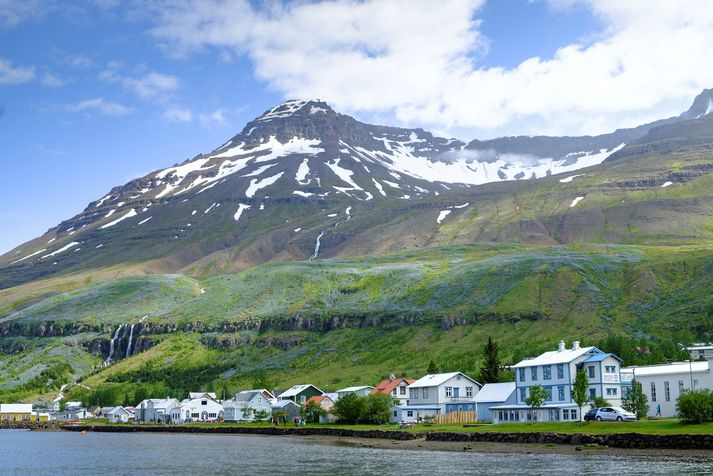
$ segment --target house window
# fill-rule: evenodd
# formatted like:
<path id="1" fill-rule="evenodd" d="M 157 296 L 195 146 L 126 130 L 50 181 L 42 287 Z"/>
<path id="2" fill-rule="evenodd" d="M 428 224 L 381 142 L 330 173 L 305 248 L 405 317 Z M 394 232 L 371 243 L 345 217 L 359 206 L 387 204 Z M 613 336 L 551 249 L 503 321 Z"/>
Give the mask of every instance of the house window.
<path id="1" fill-rule="evenodd" d="M 519 387 L 520 397 L 520 401 L 523 402 L 525 401 L 526 397 L 526 388 L 522 387 L 520 389 Z"/>
<path id="2" fill-rule="evenodd" d="M 407 417 L 413 417 L 413 411 L 409 410 L 408 412 L 407 410 Z"/>
<path id="3" fill-rule="evenodd" d="M 575 409 L 571 409 L 570 411 L 570 415 L 572 420 L 576 420 L 577 418 L 577 410 Z"/>
<path id="4" fill-rule="evenodd" d="M 392 395 L 396 396 L 397 395 L 397 391 L 395 387 L 392 392 Z"/>
<path id="5" fill-rule="evenodd" d="M 206 400 L 202 400 L 204 401 L 201 401 L 201 405 L 203 406 L 207 406 L 208 402 Z"/>
<path id="6" fill-rule="evenodd" d="M 457 381 L 460 381 L 461 379 L 461 375 L 457 375 L 456 378 Z"/>
<path id="7" fill-rule="evenodd" d="M 563 409 L 563 420 L 569 420 L 569 410 L 567 409 Z"/>
<path id="8" fill-rule="evenodd" d="M 534 381 L 538 380 L 537 379 L 537 367 L 531 367 L 531 379 Z"/>
<path id="9" fill-rule="evenodd" d="M 393 411 L 393 417 L 396 418 L 397 416 L 398 411 L 397 413 L 397 411 Z"/>
<path id="10" fill-rule="evenodd" d="M 551 387 L 547 386 L 549 387 L 544 387 L 545 393 L 546 391 L 546 396 L 545 400 L 550 401 L 552 401 L 552 387 Z"/>
<path id="11" fill-rule="evenodd" d="M 526 381 L 525 380 L 525 370 L 524 368 L 520 368 L 518 369 L 519 373 L 519 380 L 522 382 Z"/>
<path id="12" fill-rule="evenodd" d="M 401 387 L 400 388 L 400 394 L 402 395 L 406 395 L 406 388 L 407 387 L 403 386 Z"/>
<path id="13" fill-rule="evenodd" d="M 427 399 L 429 395 L 428 394 L 428 389 L 429 388 L 425 387 L 423 389 L 423 399 Z"/>
<path id="14" fill-rule="evenodd" d="M 559 401 L 563 401 L 565 398 L 565 387 L 563 386 L 559 386 L 558 389 L 558 399 Z"/>
<path id="15" fill-rule="evenodd" d="M 473 395 L 473 387 L 466 387 L 466 397 L 472 397 Z"/>
<path id="16" fill-rule="evenodd" d="M 306 396 L 302 395 L 301 397 L 300 395 L 300 401 L 301 403 L 305 403 L 306 401 Z"/>
<path id="17" fill-rule="evenodd" d="M 651 382 L 651 400 L 652 402 L 656 402 L 657 401 L 656 390 L 655 382 Z"/>
<path id="18" fill-rule="evenodd" d="M 588 367 L 588 377 L 590 378 L 594 378 L 595 376 L 595 367 L 591 365 L 589 366 Z"/>
<path id="19" fill-rule="evenodd" d="M 670 400 L 670 392 L 669 383 L 670 382 L 666 381 L 664 383 L 665 401 L 669 402 Z"/>
<path id="20" fill-rule="evenodd" d="M 551 366 L 549 365 L 545 365 L 547 366 L 543 366 L 543 379 L 546 380 L 550 380 L 551 378 Z"/>
<path id="21" fill-rule="evenodd" d="M 589 389 L 590 397 L 592 399 L 596 398 L 596 390 L 595 388 L 591 388 Z"/>
<path id="22" fill-rule="evenodd" d="M 684 382 L 683 380 L 679 380 L 678 382 L 679 394 L 684 390 Z"/>
<path id="23" fill-rule="evenodd" d="M 606 391 L 607 395 L 610 396 L 616 396 L 617 394 L 618 393 L 616 388 L 607 388 Z"/>
<path id="24" fill-rule="evenodd" d="M 412 395 L 412 399 L 417 400 L 418 400 L 419 396 L 418 388 L 414 389 L 413 388 Z"/>
<path id="25" fill-rule="evenodd" d="M 452 395 L 452 387 L 447 387 L 449 386 L 445 387 L 445 396 L 447 397 L 451 397 Z"/>
<path id="26" fill-rule="evenodd" d="M 605 366 L 605 373 L 616 373 L 616 366 Z"/>
<path id="27" fill-rule="evenodd" d="M 557 364 L 557 378 L 559 379 L 563 379 L 564 377 L 564 364 Z"/>

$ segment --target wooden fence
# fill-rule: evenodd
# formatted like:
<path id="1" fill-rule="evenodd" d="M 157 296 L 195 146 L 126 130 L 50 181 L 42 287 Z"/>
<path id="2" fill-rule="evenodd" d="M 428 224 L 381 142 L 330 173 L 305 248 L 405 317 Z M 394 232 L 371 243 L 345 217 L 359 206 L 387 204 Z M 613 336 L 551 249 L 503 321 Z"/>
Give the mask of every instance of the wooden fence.
<path id="1" fill-rule="evenodd" d="M 446 414 L 441 414 L 435 415 L 434 423 L 437 424 L 460 423 L 472 423 L 477 421 L 477 412 L 471 411 L 465 411 L 461 412 L 453 412 Z"/>

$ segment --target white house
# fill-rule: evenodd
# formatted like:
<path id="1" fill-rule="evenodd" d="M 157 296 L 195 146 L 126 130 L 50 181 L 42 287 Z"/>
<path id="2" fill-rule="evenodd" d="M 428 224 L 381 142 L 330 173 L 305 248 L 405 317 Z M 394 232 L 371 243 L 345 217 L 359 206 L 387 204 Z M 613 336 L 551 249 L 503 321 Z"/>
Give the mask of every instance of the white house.
<path id="1" fill-rule="evenodd" d="M 273 395 L 265 389 L 249 390 L 236 393 L 232 399 L 223 401 L 224 413 L 224 421 L 254 421 L 256 418 L 256 413 L 265 412 L 266 417 L 269 418 L 272 412 L 272 404 L 277 401 Z"/>
<path id="2" fill-rule="evenodd" d="M 351 387 L 344 388 L 337 391 L 337 399 L 340 399 L 347 395 L 351 393 L 355 393 L 359 396 L 368 396 L 372 391 L 375 387 L 367 386 L 353 386 Z"/>
<path id="3" fill-rule="evenodd" d="M 515 382 L 505 382 L 503 383 L 493 383 L 485 384 L 480 390 L 475 397 L 477 417 L 478 421 L 492 420 L 490 408 L 494 406 L 503 405 L 511 405 L 516 403 L 516 386 Z"/>
<path id="4" fill-rule="evenodd" d="M 184 399 L 180 404 L 179 419 L 171 419 L 175 422 L 197 422 L 216 421 L 223 420 L 224 416 L 224 408 L 222 404 L 217 401 L 215 393 L 209 392 L 191 392 L 188 399 Z"/>
<path id="5" fill-rule="evenodd" d="M 560 341 L 557 350 L 546 352 L 537 357 L 526 359 L 513 366 L 516 382 L 515 403 L 491 407 L 493 422 L 538 420 L 537 421 L 579 421 L 579 408 L 572 400 L 571 391 L 577 371 L 581 370 L 585 371 L 589 381 L 589 398 L 602 397 L 616 407 L 621 404 L 620 358 L 612 354 L 605 353 L 595 347 L 580 347 L 579 342 L 574 340 L 572 348 L 567 349 L 564 342 Z M 547 397 L 543 405 L 533 412 L 526 403 L 531 387 L 539 384 L 547 393 Z"/>
<path id="6" fill-rule="evenodd" d="M 391 374 L 389 378 L 381 381 L 370 393 L 382 393 L 390 395 L 398 400 L 398 405 L 406 405 L 408 401 L 408 386 L 416 381 L 414 379 L 396 378 L 394 374 Z"/>
<path id="7" fill-rule="evenodd" d="M 713 344 L 709 343 L 695 343 L 690 346 L 684 348 L 690 354 L 690 359 L 694 360 L 703 359 L 713 358 Z"/>
<path id="8" fill-rule="evenodd" d="M 642 385 L 642 389 L 647 398 L 649 407 L 648 416 L 655 416 L 670 417 L 676 415 L 676 402 L 681 393 L 685 390 L 696 389 L 708 389 L 713 390 L 713 375 L 711 371 L 711 365 L 713 361 L 713 355 L 707 361 L 676 362 L 670 364 L 626 367 L 621 370 L 622 376 L 622 388 L 625 393 L 631 388 L 631 382 L 634 378 Z"/>
<path id="9" fill-rule="evenodd" d="M 107 419 L 109 423 L 128 423 L 129 419 L 131 416 L 130 412 L 120 405 L 111 409 L 107 414 Z"/>
<path id="10" fill-rule="evenodd" d="M 148 399 L 141 401 L 135 408 L 135 417 L 136 421 L 147 422 L 162 422 L 173 421 L 178 422 L 181 420 L 180 409 L 180 402 L 174 398 L 168 398 L 164 399 Z"/>
<path id="11" fill-rule="evenodd" d="M 407 386 L 409 397 L 406 405 L 400 405 L 392 407 L 391 421 L 401 421 L 406 422 L 419 421 L 426 417 L 455 412 L 475 412 L 475 398 L 481 387 L 479 383 L 461 372 L 449 372 L 451 373 L 431 374 L 427 375 Z"/>

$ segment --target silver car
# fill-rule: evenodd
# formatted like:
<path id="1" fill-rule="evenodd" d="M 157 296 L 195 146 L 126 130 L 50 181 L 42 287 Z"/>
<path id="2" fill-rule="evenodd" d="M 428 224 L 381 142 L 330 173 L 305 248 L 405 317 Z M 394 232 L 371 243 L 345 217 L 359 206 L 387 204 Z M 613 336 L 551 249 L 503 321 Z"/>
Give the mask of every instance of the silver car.
<path id="1" fill-rule="evenodd" d="M 594 418 L 597 421 L 636 421 L 637 419 L 636 415 L 622 408 L 618 407 L 603 407 L 597 409 Z"/>

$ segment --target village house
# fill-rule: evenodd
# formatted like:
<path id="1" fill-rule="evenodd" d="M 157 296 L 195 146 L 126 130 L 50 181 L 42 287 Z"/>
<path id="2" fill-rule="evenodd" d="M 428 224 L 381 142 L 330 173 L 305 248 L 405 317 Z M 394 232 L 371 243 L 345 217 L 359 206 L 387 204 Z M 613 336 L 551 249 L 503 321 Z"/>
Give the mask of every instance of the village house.
<path id="1" fill-rule="evenodd" d="M 369 395 L 375 387 L 367 386 L 354 386 L 345 388 L 337 390 L 337 399 L 340 399 L 349 394 L 353 393 L 359 396 L 365 397 Z"/>
<path id="2" fill-rule="evenodd" d="M 336 420 L 336 418 L 331 412 L 335 402 L 336 401 L 327 394 L 324 395 L 311 397 L 306 403 L 306 405 L 313 403 L 317 404 L 326 412 L 324 415 L 320 415 L 319 419 L 319 423 L 334 423 Z"/>
<path id="3" fill-rule="evenodd" d="M 121 406 L 111 408 L 107 413 L 106 419 L 110 423 L 127 423 L 132 416 L 128 410 Z"/>
<path id="4" fill-rule="evenodd" d="M 272 405 L 272 415 L 277 416 L 281 411 L 285 414 L 290 421 L 297 417 L 301 416 L 301 407 L 292 400 L 279 400 Z"/>
<path id="5" fill-rule="evenodd" d="M 475 398 L 477 419 L 479 421 L 487 421 L 492 419 L 490 407 L 501 405 L 511 405 L 516 403 L 516 386 L 515 382 L 504 382 L 502 383 L 493 383 L 485 384 L 478 393 Z"/>
<path id="6" fill-rule="evenodd" d="M 677 362 L 668 364 L 643 366 L 634 366 L 621 369 L 622 391 L 624 395 L 631 389 L 631 383 L 634 378 L 642 385 L 642 389 L 647 398 L 649 407 L 648 416 L 672 417 L 676 415 L 676 401 L 683 391 L 693 389 L 708 389 L 713 390 L 713 374 L 710 367 L 713 362 L 713 355 L 708 360 L 700 361 Z"/>
<path id="7" fill-rule="evenodd" d="M 15 422 L 24 421 L 30 421 L 34 420 L 33 409 L 33 404 L 0 404 L 0 421 L 11 421 Z"/>
<path id="8" fill-rule="evenodd" d="M 537 357 L 523 360 L 512 367 L 515 372 L 515 403 L 490 407 L 493 422 L 546 421 L 580 421 L 579 407 L 572 399 L 571 391 L 577 371 L 583 370 L 589 379 L 588 396 L 591 400 L 601 396 L 614 406 L 621 406 L 620 358 L 613 354 L 603 352 L 595 347 L 580 347 L 579 342 L 574 340 L 572 348 L 567 349 L 564 342 L 560 341 L 557 350 L 546 352 Z M 526 403 L 531 388 L 539 384 L 546 392 L 547 396 L 543 405 L 533 410 Z"/>
<path id="9" fill-rule="evenodd" d="M 178 420 L 171 419 L 175 422 L 202 422 L 223 420 L 224 416 L 224 408 L 222 404 L 217 401 L 215 393 L 209 392 L 190 392 L 188 398 L 183 400 L 180 404 L 180 411 Z M 176 413 L 172 412 L 172 415 Z"/>
<path id="10" fill-rule="evenodd" d="M 180 402 L 174 398 L 167 398 L 163 399 L 146 399 L 139 403 L 135 408 L 135 420 L 146 423 L 155 422 L 180 421 Z"/>
<path id="11" fill-rule="evenodd" d="M 387 394 L 398 400 L 398 405 L 406 405 L 409 398 L 407 386 L 415 382 L 413 379 L 397 378 L 392 373 L 389 378 L 381 381 L 371 392 L 372 394 L 379 393 Z"/>
<path id="12" fill-rule="evenodd" d="M 260 389 L 258 390 L 247 390 L 236 393 L 233 398 L 223 401 L 224 413 L 224 420 L 233 422 L 236 421 L 254 421 L 257 413 L 258 415 L 263 411 L 268 419 L 272 412 L 272 404 L 278 400 L 266 389 Z"/>
<path id="13" fill-rule="evenodd" d="M 713 358 L 713 344 L 709 343 L 695 343 L 690 346 L 684 348 L 689 354 L 691 360 L 697 360 L 704 359 Z"/>
<path id="14" fill-rule="evenodd" d="M 479 383 L 461 372 L 449 372 L 451 373 L 430 374 L 423 377 L 408 386 L 409 398 L 406 405 L 398 405 L 391 408 L 391 421 L 408 422 L 420 421 L 427 417 L 434 417 L 459 412 L 471 412 L 475 415 L 475 398 L 481 387 Z"/>
<path id="15" fill-rule="evenodd" d="M 308 399 L 314 396 L 325 394 L 320 389 L 313 385 L 309 384 L 299 384 L 301 385 L 296 385 L 277 395 L 278 400 L 290 400 L 300 405 L 304 405 Z"/>

